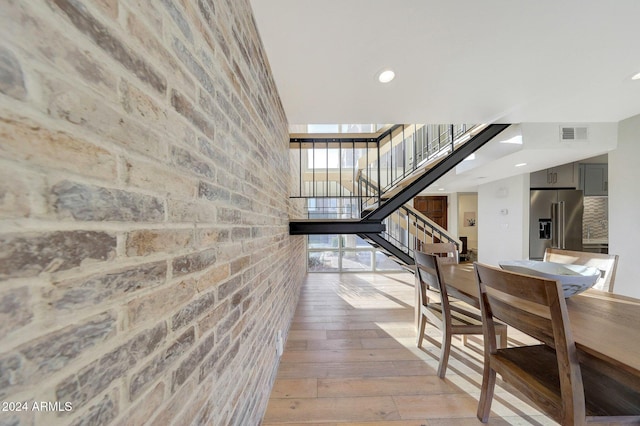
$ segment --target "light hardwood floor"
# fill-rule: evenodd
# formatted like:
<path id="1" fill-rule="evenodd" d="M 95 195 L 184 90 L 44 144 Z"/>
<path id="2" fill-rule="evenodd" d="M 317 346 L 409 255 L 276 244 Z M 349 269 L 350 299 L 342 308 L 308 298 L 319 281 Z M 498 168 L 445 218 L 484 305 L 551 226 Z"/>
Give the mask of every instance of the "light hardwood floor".
<path id="1" fill-rule="evenodd" d="M 468 346 L 463 346 L 458 336 L 454 338 L 446 379 L 442 380 L 436 376 L 440 337 L 438 329 L 428 326 L 423 349 L 417 349 L 413 307 L 414 287 L 413 275 L 408 273 L 372 274 L 368 273 L 309 274 L 304 283 L 296 313 L 292 324 L 262 425 L 390 426 L 419 425 L 481 425 L 476 415 L 482 372 L 482 336 L 469 337 Z M 557 424 L 521 400 L 500 381 L 492 408 L 491 425 L 553 425 Z M 509 328 L 510 345 L 527 338 Z"/>

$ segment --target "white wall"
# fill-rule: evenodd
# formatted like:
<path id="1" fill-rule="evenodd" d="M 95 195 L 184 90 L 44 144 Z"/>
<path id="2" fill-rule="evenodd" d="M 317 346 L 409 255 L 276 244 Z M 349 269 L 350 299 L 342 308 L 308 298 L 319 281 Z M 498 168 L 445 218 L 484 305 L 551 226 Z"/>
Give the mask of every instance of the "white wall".
<path id="1" fill-rule="evenodd" d="M 529 202 L 529 174 L 525 174 L 481 185 L 478 190 L 478 260 L 483 263 L 498 265 L 499 261 L 506 260 L 524 259 L 528 258 Z"/>
<path id="2" fill-rule="evenodd" d="M 457 193 L 452 193 L 447 196 L 448 203 L 447 208 L 447 222 L 448 226 L 447 230 L 452 234 L 450 235 L 458 236 L 458 229 L 459 231 L 458 222 L 458 198 Z"/>
<path id="3" fill-rule="evenodd" d="M 640 155 L 640 114 L 619 123 L 617 149 L 609 153 L 609 252 L 619 255 L 618 267 L 614 287 L 614 293 L 640 298 L 640 262 L 637 257 L 640 238 L 640 169 L 639 165 Z"/>

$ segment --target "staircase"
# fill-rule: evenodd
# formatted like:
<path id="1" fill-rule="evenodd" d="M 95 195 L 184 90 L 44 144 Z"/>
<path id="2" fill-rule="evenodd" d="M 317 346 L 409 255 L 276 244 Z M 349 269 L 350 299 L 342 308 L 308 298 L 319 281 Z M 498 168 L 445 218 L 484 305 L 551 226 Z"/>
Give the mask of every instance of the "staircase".
<path id="1" fill-rule="evenodd" d="M 459 239 L 412 207 L 408 203 L 397 210 L 383 221 L 386 230 L 378 234 L 368 233 L 357 234 L 362 238 L 394 260 L 401 265 L 413 266 L 414 251 L 420 251 L 423 245 L 436 242 L 450 242 L 455 244 L 460 252 L 463 244 Z"/>
<path id="2" fill-rule="evenodd" d="M 413 252 L 420 249 L 421 244 L 432 242 L 453 242 L 461 249 L 461 242 L 453 236 L 410 206 L 410 201 L 417 195 L 509 126 L 508 124 L 492 124 L 475 127 L 456 138 L 451 135 L 451 142 L 439 147 L 437 151 L 413 157 L 411 167 L 402 167 L 402 173 L 391 173 L 391 178 L 383 188 L 378 180 L 371 178 L 371 167 L 359 169 L 352 189 L 356 191 L 360 206 L 360 218 L 350 219 L 307 219 L 290 221 L 290 235 L 325 234 L 356 234 L 383 252 L 402 265 L 414 265 Z M 383 178 L 380 172 L 380 160 L 378 163 L 377 178 Z"/>

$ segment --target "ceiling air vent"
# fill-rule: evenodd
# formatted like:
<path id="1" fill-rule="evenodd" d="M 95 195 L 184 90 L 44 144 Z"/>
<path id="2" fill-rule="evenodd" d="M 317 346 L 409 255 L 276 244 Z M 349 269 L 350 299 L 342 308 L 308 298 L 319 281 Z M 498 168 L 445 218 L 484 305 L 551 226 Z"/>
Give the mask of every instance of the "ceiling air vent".
<path id="1" fill-rule="evenodd" d="M 561 141 L 586 141 L 588 138 L 588 127 L 573 127 L 561 126 L 560 131 L 560 135 Z"/>

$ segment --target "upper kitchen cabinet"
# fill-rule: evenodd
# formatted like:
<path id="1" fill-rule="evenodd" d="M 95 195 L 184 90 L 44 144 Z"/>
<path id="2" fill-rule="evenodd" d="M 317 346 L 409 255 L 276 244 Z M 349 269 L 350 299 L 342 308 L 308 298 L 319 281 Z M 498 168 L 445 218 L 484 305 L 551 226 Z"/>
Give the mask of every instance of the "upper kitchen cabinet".
<path id="1" fill-rule="evenodd" d="M 532 173 L 530 176 L 530 184 L 531 188 L 576 188 L 578 184 L 577 174 L 575 168 L 575 163 L 570 163 L 568 164 L 562 165 Z"/>
<path id="2" fill-rule="evenodd" d="M 579 165 L 579 189 L 583 190 L 585 196 L 608 196 L 608 164 L 603 164 L 587 163 Z"/>

